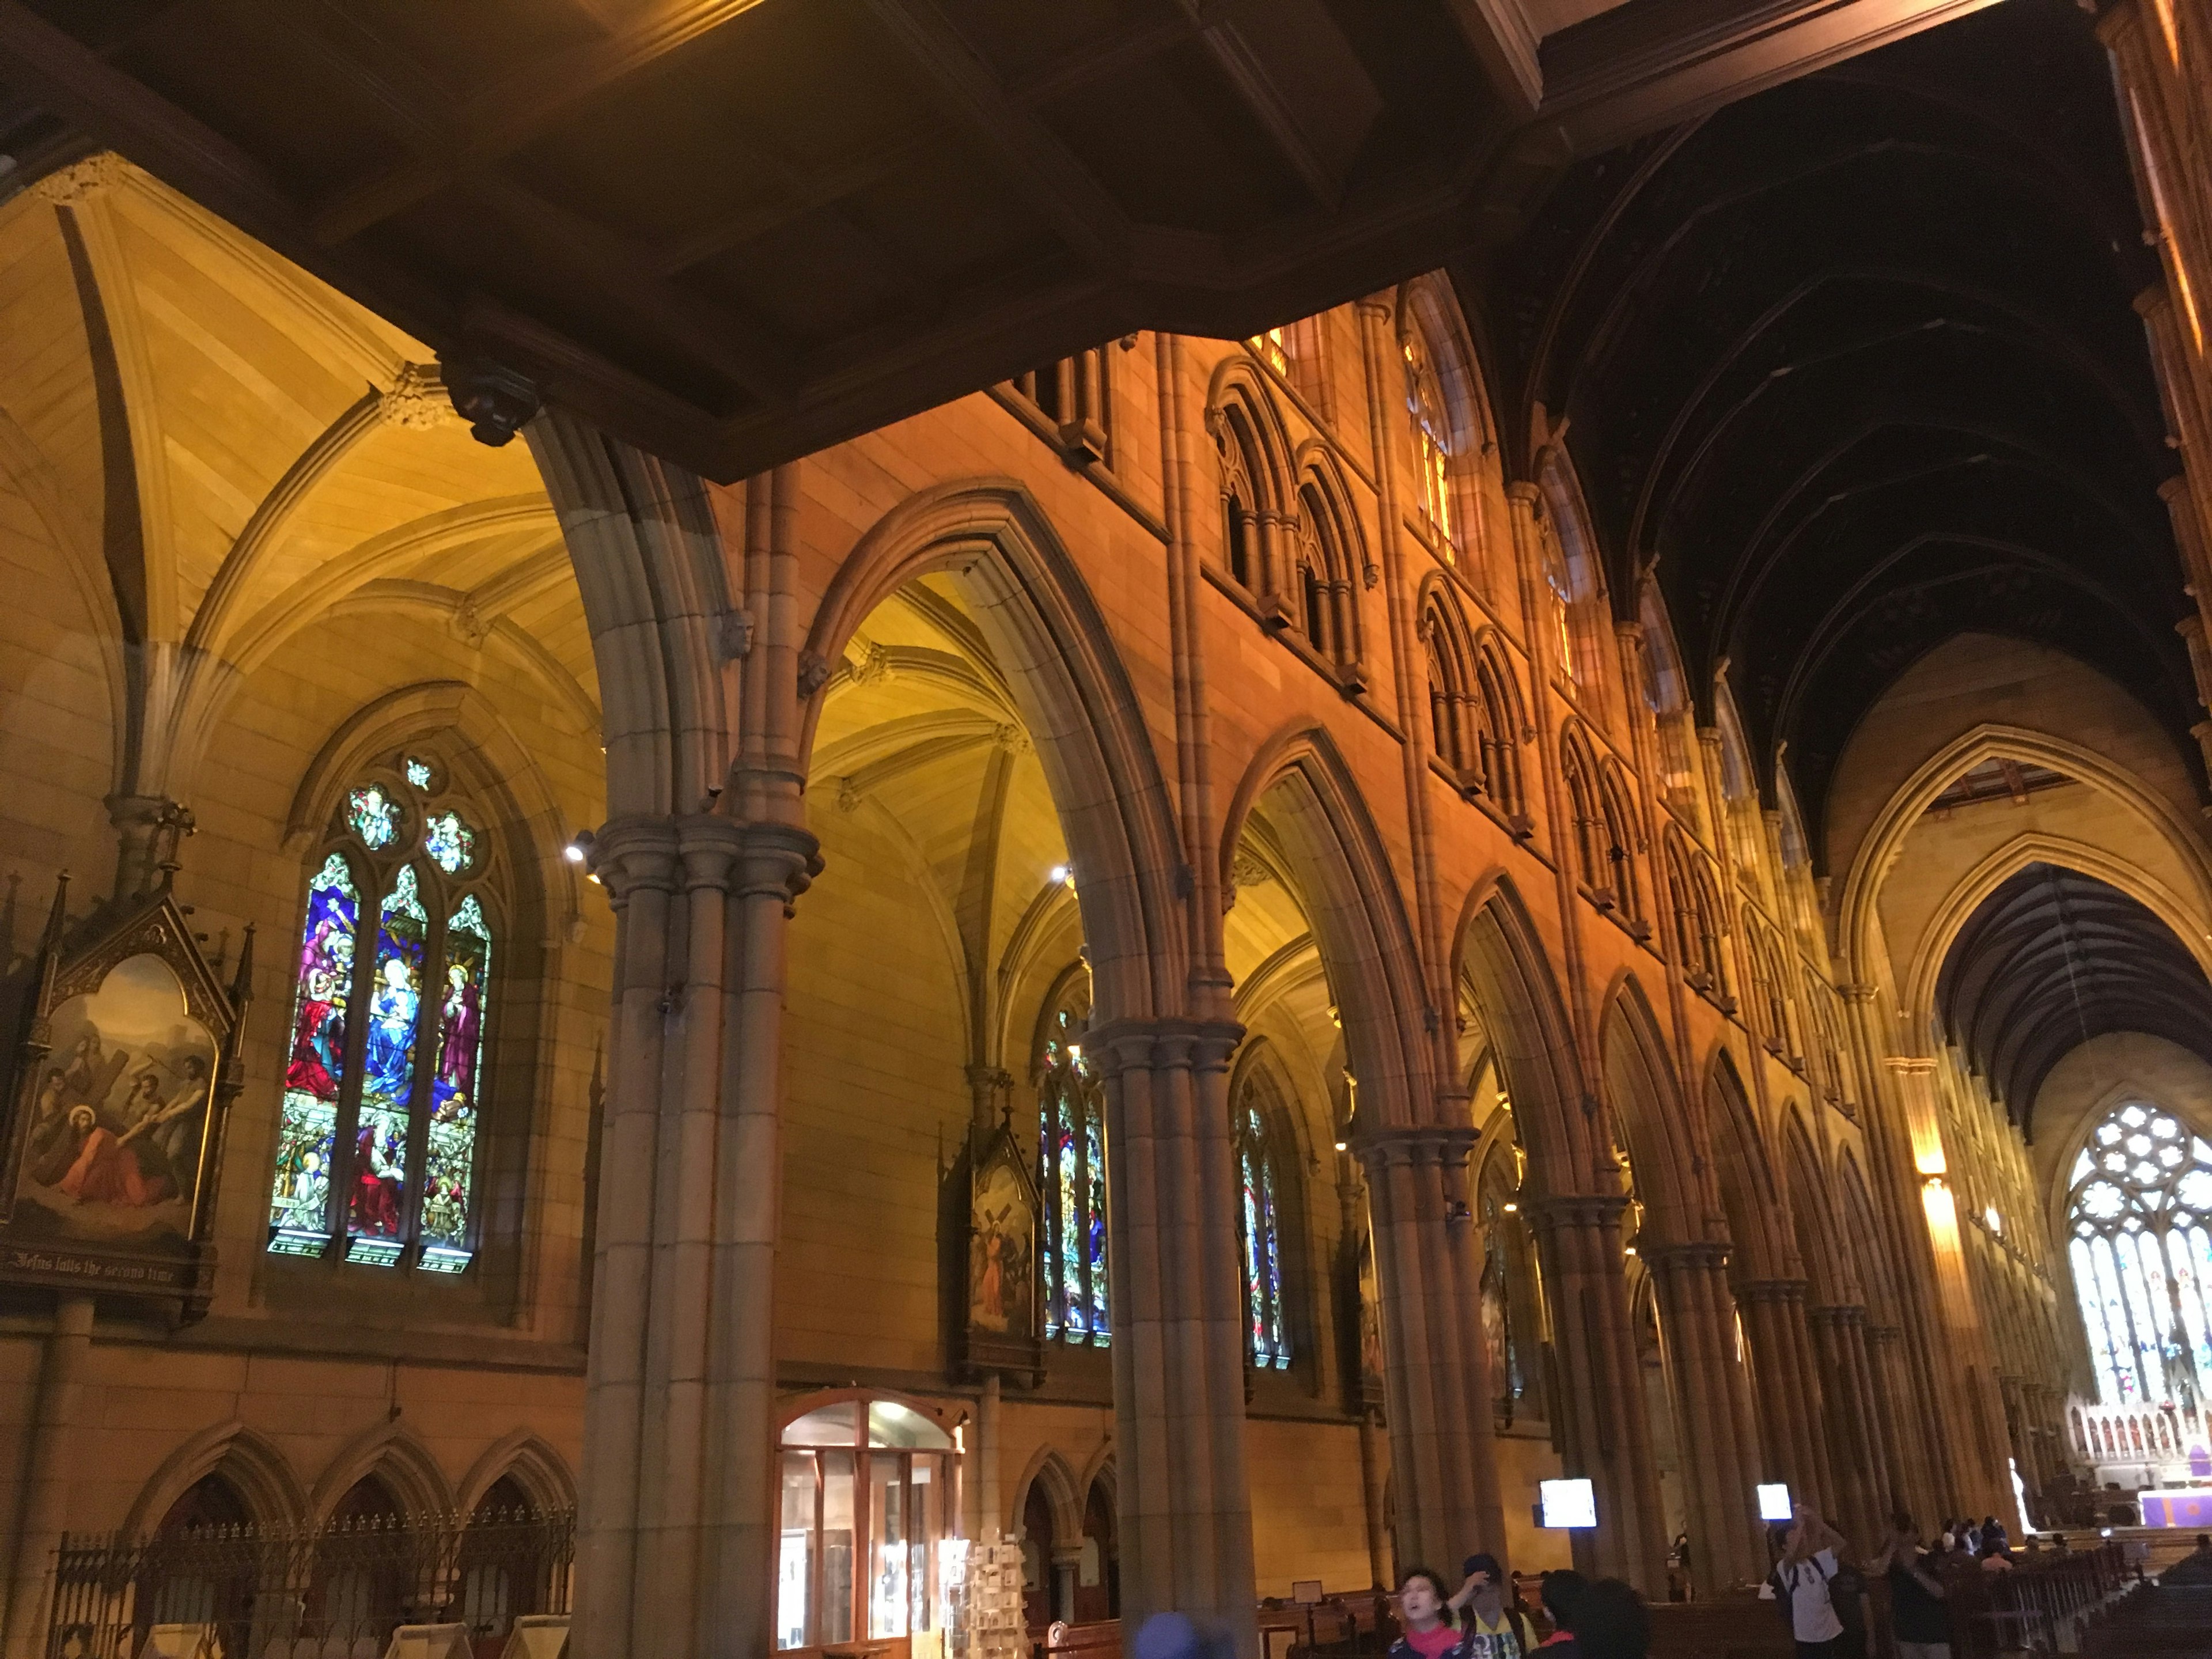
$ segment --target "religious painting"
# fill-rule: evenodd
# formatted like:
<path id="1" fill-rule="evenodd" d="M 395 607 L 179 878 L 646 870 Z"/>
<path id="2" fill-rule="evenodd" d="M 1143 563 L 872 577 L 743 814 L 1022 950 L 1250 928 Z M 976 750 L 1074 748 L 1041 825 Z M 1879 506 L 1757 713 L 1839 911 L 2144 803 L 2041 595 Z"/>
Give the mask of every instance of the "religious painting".
<path id="1" fill-rule="evenodd" d="M 1037 1375 L 1041 1372 L 1040 1295 L 1043 1287 L 1039 1251 L 1039 1194 L 1030 1171 L 1030 1159 L 1016 1144 L 1010 1128 L 1004 1126 L 974 1135 L 969 1155 L 969 1202 L 964 1295 L 964 1346 L 969 1366 L 978 1374 L 995 1370 Z"/>
<path id="2" fill-rule="evenodd" d="M 1513 1419 L 1515 1401 L 1519 1394 L 1511 1352 L 1510 1316 L 1502 1241 L 1492 1240 L 1480 1281 L 1480 1321 L 1491 1385 L 1499 1416 L 1509 1425 Z"/>
<path id="3" fill-rule="evenodd" d="M 186 1262 L 206 1237 L 225 1110 L 236 1091 L 235 1036 L 244 981 L 228 995 L 216 982 L 166 891 L 109 921 L 74 953 L 64 953 L 62 899 L 35 963 L 25 1033 L 13 1075 L 0 1277 L 149 1290 L 192 1288 L 201 1276 Z M 250 973 L 250 946 L 240 973 Z"/>
<path id="4" fill-rule="evenodd" d="M 1035 1273 L 1033 1228 L 1028 1198 L 1018 1169 L 996 1162 L 979 1182 L 974 1202 L 971 1233 L 969 1320 L 975 1328 L 997 1334 L 1028 1332 L 1031 1326 Z"/>
<path id="5" fill-rule="evenodd" d="M 1386 1364 L 1380 1316 L 1380 1289 L 1371 1231 L 1364 1231 L 1358 1240 L 1356 1264 L 1356 1305 L 1358 1312 L 1358 1352 L 1359 1394 L 1364 1401 L 1380 1401 Z"/>

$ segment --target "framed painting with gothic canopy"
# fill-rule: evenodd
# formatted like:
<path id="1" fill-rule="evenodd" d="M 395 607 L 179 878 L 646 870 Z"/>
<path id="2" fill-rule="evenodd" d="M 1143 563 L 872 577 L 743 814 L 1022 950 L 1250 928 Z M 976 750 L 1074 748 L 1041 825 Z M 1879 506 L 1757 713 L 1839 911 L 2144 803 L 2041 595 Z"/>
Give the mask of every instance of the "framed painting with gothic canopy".
<path id="1" fill-rule="evenodd" d="M 967 1359 L 972 1372 L 1008 1371 L 1041 1376 L 1043 1356 L 1039 1332 L 1038 1194 L 1025 1157 L 1006 1123 L 975 1136 L 970 1156 L 969 1218 L 964 1329 Z"/>
<path id="2" fill-rule="evenodd" d="M 212 1279 L 214 1249 L 209 1240 L 228 1112 L 242 1080 L 238 1057 L 252 965 L 250 930 L 228 990 L 221 983 L 166 885 L 144 899 L 107 907 L 84 924 L 82 939 L 67 939 L 64 876 L 25 992 L 24 1022 L 7 1096 L 10 1113 L 0 1202 L 0 1280 L 183 1298 L 187 1318 L 204 1313 Z"/>

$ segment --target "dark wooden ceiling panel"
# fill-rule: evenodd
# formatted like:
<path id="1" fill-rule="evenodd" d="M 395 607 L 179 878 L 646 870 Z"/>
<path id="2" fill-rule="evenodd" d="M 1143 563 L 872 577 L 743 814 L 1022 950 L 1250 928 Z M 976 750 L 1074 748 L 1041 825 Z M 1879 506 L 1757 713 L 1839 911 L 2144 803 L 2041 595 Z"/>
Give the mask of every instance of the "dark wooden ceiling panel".
<path id="1" fill-rule="evenodd" d="M 1742 48 L 1745 87 L 1949 15 L 1981 0 L 1778 0 L 1717 15 L 1711 0 L 1634 0 L 1635 27 L 1573 52 L 1574 106 L 1551 118 L 1528 22 L 1510 0 L 1487 9 L 1453 0 L 0 0 L 0 82 L 92 143 L 112 146 L 450 356 L 490 360 L 612 430 L 725 479 L 921 409 L 1019 368 L 1146 324 L 1244 332 L 1510 239 L 1574 150 L 1572 131 L 1656 131 L 1692 106 L 1669 88 L 1694 64 L 1698 108 L 1728 94 L 1711 67 Z"/>

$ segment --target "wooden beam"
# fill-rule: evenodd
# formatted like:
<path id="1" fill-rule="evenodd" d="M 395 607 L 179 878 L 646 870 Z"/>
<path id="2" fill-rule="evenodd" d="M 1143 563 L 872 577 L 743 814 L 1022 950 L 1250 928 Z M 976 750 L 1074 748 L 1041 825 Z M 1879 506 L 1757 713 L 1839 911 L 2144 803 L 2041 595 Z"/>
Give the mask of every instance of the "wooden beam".
<path id="1" fill-rule="evenodd" d="M 1738 8 L 1715 9 L 1708 0 L 1639 0 L 1547 38 L 1542 50 L 1545 96 L 1537 118 L 1540 129 L 1564 137 L 1577 155 L 1591 155 L 1631 138 L 1705 114 L 1722 106 L 1983 9 L 1996 0 L 1766 0 Z"/>
<path id="2" fill-rule="evenodd" d="M 599 94 L 650 66 L 663 65 L 680 52 L 697 45 L 758 3 L 760 0 L 695 0 L 692 4 L 671 6 L 652 25 L 615 38 L 585 43 L 532 64 L 476 95 L 469 118 L 457 124 L 445 155 L 414 159 L 326 199 L 313 215 L 312 232 L 319 246 L 331 246 L 342 243 L 433 194 L 465 171 L 488 167 L 524 146 L 585 100 Z"/>
<path id="3" fill-rule="evenodd" d="M 952 117 L 986 143 L 1006 176 L 1085 264 L 1096 270 L 1117 268 L 1126 260 L 1129 226 L 1118 204 L 1048 128 L 1012 99 L 933 0 L 864 0 L 868 9 L 916 61 Z"/>

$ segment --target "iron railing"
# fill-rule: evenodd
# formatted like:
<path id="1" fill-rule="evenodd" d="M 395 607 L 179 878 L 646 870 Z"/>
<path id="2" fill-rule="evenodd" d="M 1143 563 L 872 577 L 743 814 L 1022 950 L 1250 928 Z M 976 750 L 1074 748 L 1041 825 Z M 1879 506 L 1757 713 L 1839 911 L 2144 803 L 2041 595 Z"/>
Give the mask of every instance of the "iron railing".
<path id="1" fill-rule="evenodd" d="M 192 1528 L 135 1540 L 118 1535 L 66 1534 L 58 1555 L 46 1659 L 136 1659 L 155 1626 L 184 1626 L 204 1633 L 223 1659 L 380 1659 L 394 1629 L 407 1624 L 465 1623 L 483 1646 L 504 1637 L 518 1615 L 567 1613 L 574 1556 L 574 1513 L 525 1510 L 403 1521 L 366 1518 L 295 1530 L 234 1525 Z"/>

